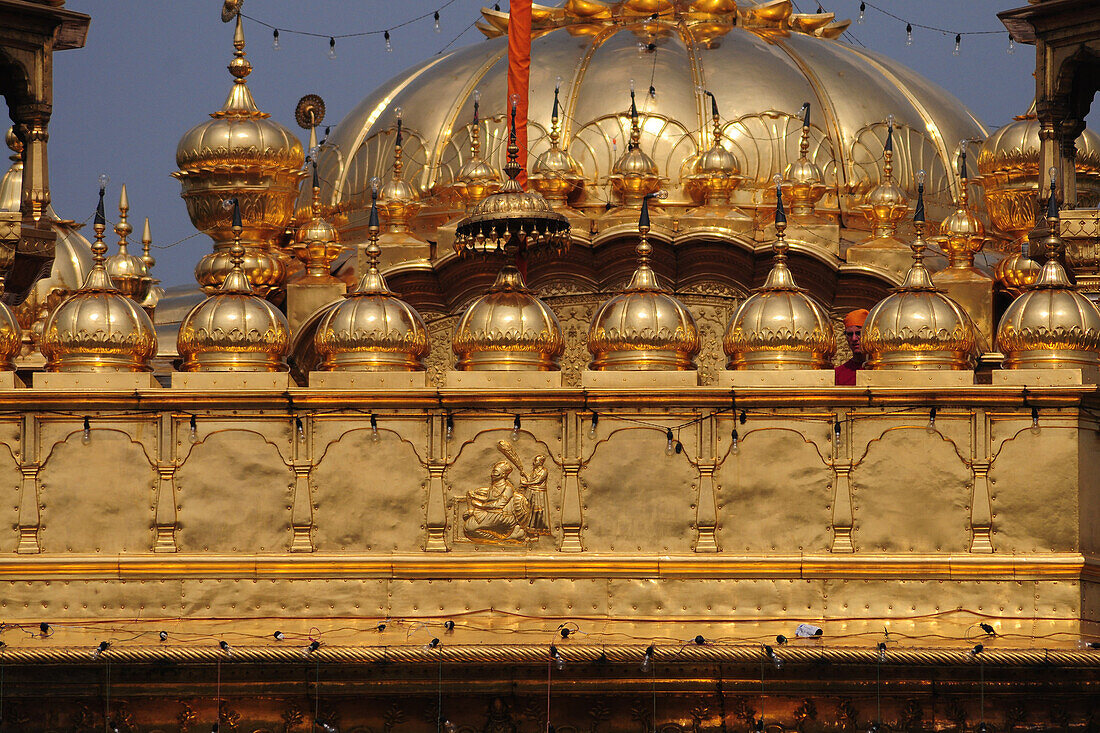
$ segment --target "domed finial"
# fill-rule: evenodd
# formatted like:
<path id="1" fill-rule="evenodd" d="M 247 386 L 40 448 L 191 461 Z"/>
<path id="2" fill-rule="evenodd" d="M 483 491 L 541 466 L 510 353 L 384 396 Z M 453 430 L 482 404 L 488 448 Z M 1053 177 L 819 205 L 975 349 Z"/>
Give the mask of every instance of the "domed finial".
<path id="1" fill-rule="evenodd" d="M 403 144 L 403 133 L 402 110 L 400 106 L 395 109 L 396 121 L 396 131 L 394 155 L 393 170 L 393 181 L 400 181 L 402 177 L 403 162 L 402 158 Z"/>
<path id="2" fill-rule="evenodd" d="M 926 247 L 923 235 L 925 220 L 924 192 L 925 170 L 920 170 L 917 175 L 917 200 L 913 220 L 916 234 L 911 246 L 913 253 L 914 265 L 906 279 L 907 283 L 911 278 L 912 270 L 917 269 L 924 270 L 927 280 L 927 272 L 924 267 L 923 262 L 924 251 Z"/>
<path id="3" fill-rule="evenodd" d="M 155 258 L 151 254 L 151 244 L 152 242 L 149 218 L 145 216 L 142 237 L 143 252 L 142 259 L 146 266 L 147 270 L 151 270 L 155 266 L 156 262 Z"/>
<path id="4" fill-rule="evenodd" d="M 133 232 L 133 227 L 129 224 L 128 219 L 129 204 L 126 185 L 122 184 L 120 192 L 119 207 L 119 219 L 114 228 L 115 233 L 119 235 L 119 253 L 124 255 L 128 253 L 128 236 Z"/>
<path id="5" fill-rule="evenodd" d="M 241 234 L 243 230 L 243 225 L 238 198 L 234 197 L 225 201 L 223 205 L 232 208 L 232 230 L 234 237 L 234 242 L 229 251 L 232 267 L 218 292 L 225 293 L 238 293 L 252 295 L 253 293 L 250 281 L 243 268 L 245 249 L 241 242 Z"/>
<path id="6" fill-rule="evenodd" d="M 914 223 L 918 228 L 918 233 L 922 232 L 926 219 L 924 201 L 923 197 L 926 172 L 922 169 L 917 173 L 918 189 L 918 197 L 914 214 Z"/>
<path id="7" fill-rule="evenodd" d="M 705 95 L 709 97 L 711 102 L 711 106 L 714 140 L 715 145 L 719 144 L 721 137 L 721 125 L 719 111 L 716 98 L 714 94 L 708 90 L 704 90 Z"/>
<path id="8" fill-rule="evenodd" d="M 640 131 L 638 111 L 636 105 L 635 82 L 632 78 L 630 81 L 630 94 L 631 104 L 630 108 L 631 126 L 630 141 L 628 145 L 628 150 L 632 150 L 638 147 L 640 139 Z"/>
<path id="9" fill-rule="evenodd" d="M 94 239 L 91 249 L 94 261 L 94 268 L 103 268 L 107 247 L 103 241 L 103 236 L 106 229 L 106 222 L 104 208 L 104 198 L 106 186 L 110 178 L 104 174 L 99 177 L 99 186 L 98 202 L 93 223 Z"/>
<path id="10" fill-rule="evenodd" d="M 551 124 L 550 137 L 551 147 L 555 147 L 558 145 L 560 132 L 559 125 L 559 111 L 560 107 L 559 96 L 562 77 L 558 76 L 556 80 L 551 120 Z"/>
<path id="11" fill-rule="evenodd" d="M 507 149 L 507 157 L 504 170 L 511 180 L 515 180 L 520 173 L 521 167 L 518 161 L 518 156 L 519 150 L 517 140 L 516 121 L 518 105 L 518 95 L 512 95 L 510 102 L 510 120 L 509 143 Z"/>
<path id="12" fill-rule="evenodd" d="M 958 170 L 958 174 L 960 181 L 960 204 L 962 208 L 966 208 L 968 200 L 967 152 L 968 140 L 964 139 L 959 142 Z"/>
<path id="13" fill-rule="evenodd" d="M 800 158 L 808 158 L 810 126 L 810 110 L 811 106 L 809 102 L 804 102 L 802 106 L 802 127 L 800 141 Z"/>
<path id="14" fill-rule="evenodd" d="M 251 63 L 247 60 L 245 52 L 245 40 L 241 16 L 237 13 L 233 41 L 234 51 L 233 58 L 227 67 L 234 80 L 233 86 L 221 110 L 212 116 L 251 116 L 260 114 L 245 80 L 252 71 Z"/>
<path id="15" fill-rule="evenodd" d="M 245 84 L 245 79 L 251 72 L 251 65 L 245 57 L 245 40 L 241 16 L 239 12 L 236 17 L 233 41 L 234 51 L 234 58 L 228 67 L 231 74 L 235 79 L 236 83 L 241 84 Z"/>
<path id="16" fill-rule="evenodd" d="M 787 224 L 787 219 L 784 208 L 782 197 L 782 178 L 777 173 L 773 178 L 776 188 L 776 201 L 775 224 L 777 236 L 781 238 L 785 236 L 785 231 Z"/>

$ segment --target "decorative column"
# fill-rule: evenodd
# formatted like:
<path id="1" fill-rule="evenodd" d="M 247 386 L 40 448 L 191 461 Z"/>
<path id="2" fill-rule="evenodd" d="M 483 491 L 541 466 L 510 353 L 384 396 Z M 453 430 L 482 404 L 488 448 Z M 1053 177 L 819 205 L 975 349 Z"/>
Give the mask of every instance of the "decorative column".
<path id="1" fill-rule="evenodd" d="M 448 552 L 449 548 L 446 541 L 446 522 L 447 516 L 443 477 L 447 464 L 447 445 L 445 429 L 446 415 L 433 415 L 428 424 L 429 459 L 428 463 L 429 479 L 427 505 L 425 550 L 429 552 Z"/>
<path id="2" fill-rule="evenodd" d="M 580 415 L 574 411 L 564 412 L 562 428 L 563 438 L 562 516 L 561 520 L 562 538 L 559 550 L 563 552 L 583 552 L 582 535 L 583 519 L 579 475 L 581 467 L 580 452 Z"/>
<path id="3" fill-rule="evenodd" d="M 175 539 L 175 533 L 177 526 L 177 504 L 174 481 L 179 455 L 177 444 L 178 431 L 176 422 L 169 413 L 161 415 L 158 426 L 158 447 L 156 467 L 158 476 L 156 490 L 154 552 L 162 553 L 166 552 L 171 553 L 179 551 Z"/>
<path id="4" fill-rule="evenodd" d="M 300 428 L 296 425 L 292 431 L 294 448 L 292 464 L 295 480 L 291 517 L 292 533 L 290 552 L 314 552 L 311 535 L 313 525 L 313 504 L 311 494 L 312 448 L 313 419 L 310 415 L 295 418 L 296 422 L 300 421 Z"/>
<path id="5" fill-rule="evenodd" d="M 38 474 L 40 467 L 38 456 L 38 421 L 33 415 L 23 415 L 21 435 L 22 441 L 20 450 L 22 481 L 18 514 L 18 522 L 19 538 L 16 552 L 20 554 L 36 554 L 42 552 L 39 543 L 40 515 L 39 510 L 40 504 L 38 488 Z"/>
<path id="6" fill-rule="evenodd" d="M 716 541 L 717 517 L 717 499 L 714 475 L 717 465 L 716 455 L 717 446 L 716 421 L 713 411 L 700 424 L 698 435 L 699 444 L 697 449 L 699 474 L 696 512 L 696 539 L 693 550 L 698 553 L 712 553 L 720 551 Z"/>
<path id="7" fill-rule="evenodd" d="M 971 423 L 971 466 L 973 477 L 973 489 L 971 505 L 971 534 L 970 553 L 990 553 L 994 551 L 991 541 L 992 527 L 992 510 L 988 474 L 991 462 L 991 445 L 989 431 L 989 419 L 985 409 L 975 409 L 972 414 Z"/>
<path id="8" fill-rule="evenodd" d="M 833 524 L 833 540 L 831 551 L 835 553 L 853 553 L 852 532 L 854 524 L 854 514 L 851 494 L 850 473 L 852 469 L 852 423 L 848 418 L 847 410 L 838 410 L 836 417 L 837 423 L 840 427 L 840 432 L 835 434 L 832 462 L 834 473 Z"/>

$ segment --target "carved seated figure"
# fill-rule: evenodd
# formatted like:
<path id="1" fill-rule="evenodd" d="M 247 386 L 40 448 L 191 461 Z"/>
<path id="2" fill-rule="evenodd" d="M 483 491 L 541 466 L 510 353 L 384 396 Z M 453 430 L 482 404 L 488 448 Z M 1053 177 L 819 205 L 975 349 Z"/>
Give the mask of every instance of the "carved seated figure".
<path id="1" fill-rule="evenodd" d="M 511 541 L 523 541 L 528 538 L 527 523 L 531 514 L 530 504 L 524 495 L 518 492 L 508 477 L 512 471 L 511 463 L 502 460 L 497 462 L 491 470 L 489 486 L 477 488 L 466 493 L 467 508 L 463 515 L 465 536 L 469 539 L 478 542 Z"/>

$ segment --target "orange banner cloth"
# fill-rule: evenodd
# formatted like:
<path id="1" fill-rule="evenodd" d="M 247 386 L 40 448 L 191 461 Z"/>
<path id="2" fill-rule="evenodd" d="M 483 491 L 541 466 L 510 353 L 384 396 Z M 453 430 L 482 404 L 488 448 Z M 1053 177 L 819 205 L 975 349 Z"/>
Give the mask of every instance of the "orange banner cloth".
<path id="1" fill-rule="evenodd" d="M 521 170 L 518 177 L 519 182 L 525 189 L 527 178 L 528 137 L 527 131 L 531 53 L 532 0 L 510 0 L 508 31 L 508 108 L 510 113 L 513 98 L 517 103 L 516 130 Z"/>

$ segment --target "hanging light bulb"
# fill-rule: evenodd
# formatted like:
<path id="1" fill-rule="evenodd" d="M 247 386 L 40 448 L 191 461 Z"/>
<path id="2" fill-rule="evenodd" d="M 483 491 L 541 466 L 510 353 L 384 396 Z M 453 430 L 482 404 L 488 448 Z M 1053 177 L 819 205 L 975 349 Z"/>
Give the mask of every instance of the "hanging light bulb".
<path id="1" fill-rule="evenodd" d="M 784 660 L 776 654 L 773 648 L 768 645 L 763 645 L 763 648 L 766 655 L 776 669 L 782 669 L 784 665 Z"/>
<path id="2" fill-rule="evenodd" d="M 440 23 L 440 15 L 438 11 L 435 11 L 434 16 L 434 32 L 438 34 L 441 32 Z"/>
<path id="3" fill-rule="evenodd" d="M 739 435 L 736 427 L 734 427 L 731 434 L 731 453 L 735 454 L 739 454 Z"/>
<path id="4" fill-rule="evenodd" d="M 513 441 L 518 440 L 521 428 L 521 419 L 519 415 L 516 415 L 514 418 L 512 431 L 511 433 L 511 437 Z"/>
<path id="5" fill-rule="evenodd" d="M 1041 430 L 1039 422 L 1039 415 L 1037 407 L 1031 407 L 1031 415 L 1032 421 L 1031 425 L 1030 430 L 1032 434 L 1039 434 Z"/>
<path id="6" fill-rule="evenodd" d="M 330 37 L 329 41 L 329 45 L 328 58 L 331 60 L 335 60 L 337 57 L 335 49 L 336 42 L 334 37 Z"/>
<path id="7" fill-rule="evenodd" d="M 857 19 L 857 24 L 863 24 L 865 15 L 866 6 L 865 2 L 861 2 L 859 8 L 859 13 Z"/>
<path id="8" fill-rule="evenodd" d="M 90 421 L 88 417 L 84 417 L 83 422 L 83 428 L 81 441 L 83 445 L 89 445 L 91 441 Z"/>
<path id="9" fill-rule="evenodd" d="M 454 436 L 454 420 L 452 415 L 448 413 L 445 419 L 445 437 L 448 442 L 453 440 Z"/>
<path id="10" fill-rule="evenodd" d="M 593 410 L 592 414 L 588 434 L 589 439 L 595 439 L 597 434 L 597 427 L 599 418 L 597 412 Z"/>
<path id="11" fill-rule="evenodd" d="M 105 189 L 111 179 L 108 173 L 102 173 L 97 176 L 97 181 L 100 189 Z"/>
<path id="12" fill-rule="evenodd" d="M 878 654 L 878 661 L 883 664 L 886 660 L 886 652 L 887 646 L 885 642 L 879 642 L 877 646 Z"/>
<path id="13" fill-rule="evenodd" d="M 391 38 L 389 30 L 384 31 L 385 49 L 386 53 L 392 52 L 392 47 Z"/>
<path id="14" fill-rule="evenodd" d="M 562 671 L 565 667 L 565 661 L 555 645 L 551 645 L 550 650 L 550 656 L 555 661 L 557 670 Z"/>
<path id="15" fill-rule="evenodd" d="M 189 428 L 188 439 L 191 444 L 194 444 L 198 442 L 197 425 L 197 420 L 195 415 L 191 415 L 189 421 Z"/>
<path id="16" fill-rule="evenodd" d="M 273 37 L 272 48 L 275 52 L 281 50 L 280 37 L 279 30 L 274 28 L 273 33 Z"/>
<path id="17" fill-rule="evenodd" d="M 906 46 L 913 46 L 913 38 L 912 25 L 907 23 L 906 30 Z"/>
<path id="18" fill-rule="evenodd" d="M 641 671 L 645 672 L 649 671 L 652 665 L 652 660 L 655 650 L 655 646 L 650 644 L 645 651 L 640 668 Z"/>
<path id="19" fill-rule="evenodd" d="M 377 417 L 373 412 L 370 416 L 371 436 L 371 442 L 379 442 L 380 438 L 380 434 L 378 428 Z"/>
<path id="20" fill-rule="evenodd" d="M 960 56 L 961 34 L 956 34 L 955 39 L 955 43 L 953 51 L 953 56 Z"/>
<path id="21" fill-rule="evenodd" d="M 671 457 L 674 453 L 674 437 L 673 432 L 670 428 L 666 430 L 666 436 L 667 442 L 665 451 L 666 455 Z"/>
<path id="22" fill-rule="evenodd" d="M 936 421 L 937 408 L 932 407 L 929 412 L 929 418 L 926 430 L 930 434 L 935 433 L 936 429 L 935 419 Z"/>
<path id="23" fill-rule="evenodd" d="M 299 440 L 304 441 L 306 437 L 304 429 L 304 424 L 302 420 L 299 416 L 295 416 L 295 425 L 297 436 Z"/>
<path id="24" fill-rule="evenodd" d="M 1010 33 L 1008 36 L 1008 43 L 1006 51 L 1007 55 L 1013 55 L 1016 49 L 1016 45 L 1014 39 Z"/>

